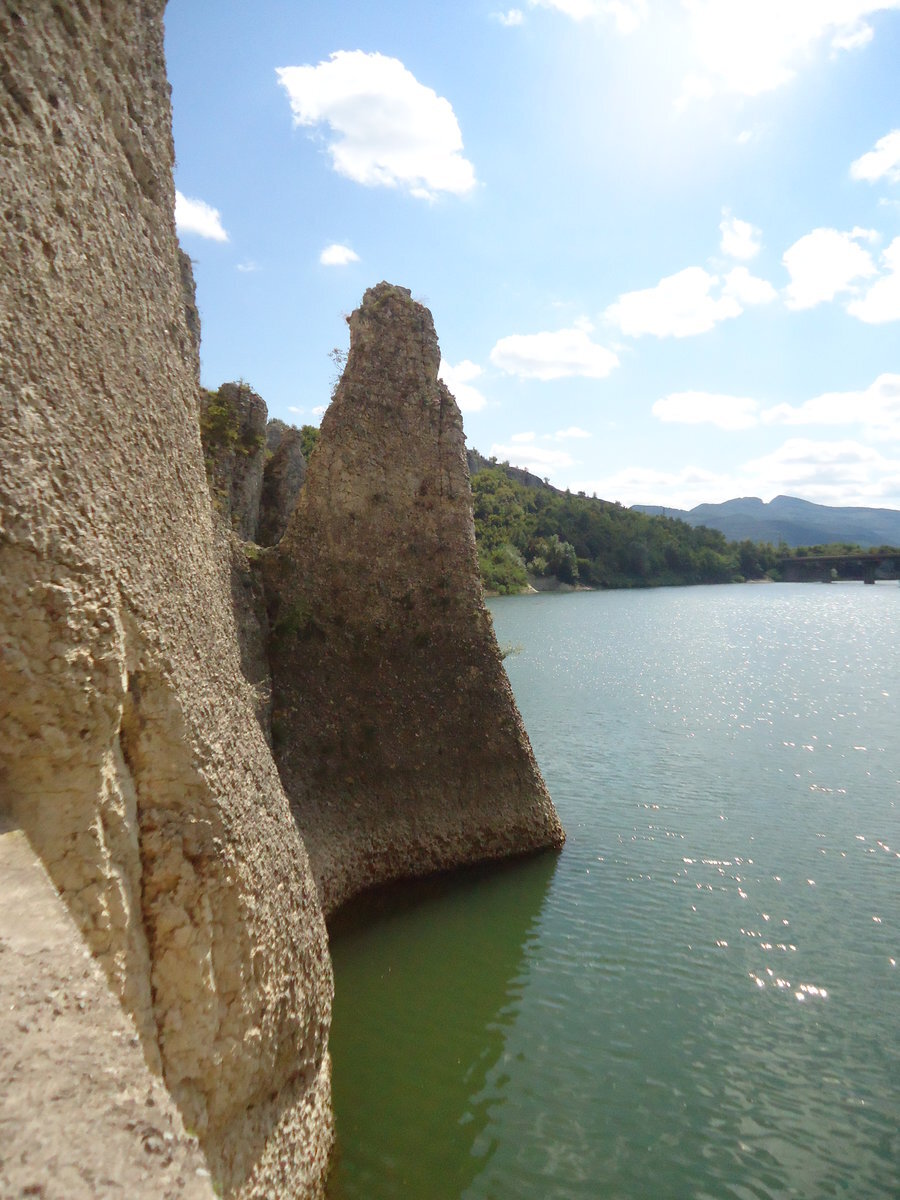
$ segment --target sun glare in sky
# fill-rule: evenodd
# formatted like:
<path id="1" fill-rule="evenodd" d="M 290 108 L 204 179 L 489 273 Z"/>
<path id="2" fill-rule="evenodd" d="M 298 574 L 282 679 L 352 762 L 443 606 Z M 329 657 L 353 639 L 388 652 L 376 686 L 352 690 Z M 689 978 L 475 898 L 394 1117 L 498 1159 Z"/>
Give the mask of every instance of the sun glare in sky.
<path id="1" fill-rule="evenodd" d="M 282 420 L 315 423 L 328 400 L 333 372 L 329 351 L 346 346 L 345 314 L 382 278 L 408 287 L 432 309 L 442 348 L 441 375 L 461 403 L 469 445 L 569 487 L 612 500 L 687 508 L 740 495 L 794 494 L 819 503 L 900 507 L 900 0 L 533 0 L 507 7 L 486 2 L 298 5 L 269 0 L 248 6 L 169 0 L 166 17 L 177 158 L 177 226 L 195 266 L 203 327 L 202 370 L 206 385 L 247 378 Z"/>

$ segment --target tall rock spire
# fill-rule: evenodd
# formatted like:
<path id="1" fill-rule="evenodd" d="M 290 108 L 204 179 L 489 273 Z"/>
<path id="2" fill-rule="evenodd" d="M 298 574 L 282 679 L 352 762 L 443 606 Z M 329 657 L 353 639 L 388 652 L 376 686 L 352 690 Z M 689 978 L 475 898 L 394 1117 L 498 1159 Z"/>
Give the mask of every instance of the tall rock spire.
<path id="1" fill-rule="evenodd" d="M 273 629 L 271 648 L 275 705 L 273 727 L 276 759 L 311 859 L 326 912 L 371 884 L 562 844 L 565 836 L 532 754 L 503 666 L 479 578 L 462 420 L 456 402 L 438 376 L 440 353 L 430 312 L 410 298 L 409 290 L 383 283 L 369 290 L 350 320 L 351 344 L 347 366 L 324 420 L 304 490 L 284 536 L 266 565 Z"/>

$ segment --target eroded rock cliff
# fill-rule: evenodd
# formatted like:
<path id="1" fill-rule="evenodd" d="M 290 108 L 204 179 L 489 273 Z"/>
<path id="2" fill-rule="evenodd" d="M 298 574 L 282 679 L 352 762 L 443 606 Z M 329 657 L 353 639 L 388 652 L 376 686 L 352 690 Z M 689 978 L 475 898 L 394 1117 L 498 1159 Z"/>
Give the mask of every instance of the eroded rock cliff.
<path id="1" fill-rule="evenodd" d="M 501 665 L 478 577 L 461 421 L 455 402 L 437 378 L 439 353 L 430 315 L 402 289 L 379 284 L 352 317 L 350 360 L 295 509 L 304 464 L 298 438 L 282 430 L 266 469 L 264 405 L 249 389 L 226 392 L 225 450 L 204 463 L 198 381 L 198 321 L 189 262 L 176 245 L 169 103 L 162 48 L 163 0 L 15 0 L 0 7 L 0 123 L 4 192 L 0 226 L 0 817 L 25 831 L 136 1030 L 148 1069 L 161 1072 L 190 1135 L 197 1135 L 218 1188 L 241 1200 L 320 1196 L 332 1140 L 328 1043 L 332 983 L 322 911 L 372 883 L 561 843 L 562 831 L 533 759 Z M 193 1168 L 195 1148 L 167 1114 L 184 1172 Z M 21 1102 L 6 1090 L 3 1129 L 15 1138 Z M 77 1165 L 75 1139 L 55 1148 L 54 1170 Z M 263 552 L 243 544 L 254 536 L 276 545 Z M 0 1192 L 13 1187 L 0 1155 Z M 44 969 L 26 950 L 20 969 Z M 294 814 L 268 745 L 270 733 Z M 183 1193 L 208 1189 L 199 1175 Z M 314 875 L 297 824 L 309 840 Z"/>
<path id="2" fill-rule="evenodd" d="M 305 854 L 241 671 L 231 592 L 231 551 L 211 508 L 200 442 L 195 346 L 188 324 L 173 220 L 172 147 L 162 28 L 163 0 L 84 0 L 13 2 L 0 6 L 0 138 L 3 185 L 0 238 L 0 806 L 26 831 L 138 1030 L 148 1064 L 158 1067 L 221 1187 L 240 1196 L 312 1196 L 321 1188 L 331 1141 L 327 1039 L 332 985 L 324 928 Z"/>
<path id="3" fill-rule="evenodd" d="M 564 834 L 537 767 L 502 666 L 478 571 L 462 421 L 456 402 L 437 376 L 441 356 L 430 313 L 402 288 L 383 283 L 369 290 L 350 320 L 351 344 L 346 368 L 325 418 L 303 491 L 283 537 L 264 562 L 271 617 L 270 654 L 274 683 L 273 741 L 279 769 L 312 861 L 326 912 L 370 884 L 561 844 Z"/>

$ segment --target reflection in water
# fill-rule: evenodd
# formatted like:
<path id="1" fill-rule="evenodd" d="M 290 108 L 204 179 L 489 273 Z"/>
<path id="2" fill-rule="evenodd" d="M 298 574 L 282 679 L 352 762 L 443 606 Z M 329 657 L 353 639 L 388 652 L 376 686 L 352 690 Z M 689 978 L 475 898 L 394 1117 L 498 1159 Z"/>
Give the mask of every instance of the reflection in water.
<path id="1" fill-rule="evenodd" d="M 495 1146 L 483 1136 L 491 1100 L 486 1081 L 503 1057 L 504 1041 L 522 999 L 522 960 L 558 860 L 554 854 L 411 884 L 363 899 L 332 921 L 332 948 L 337 984 L 331 1040 L 338 1147 L 329 1193 L 331 1200 L 368 1200 L 373 1196 L 450 1200 L 461 1195 L 490 1159 Z"/>
<path id="2" fill-rule="evenodd" d="M 470 880 L 335 938 L 337 1006 L 333 1047 L 338 1126 L 343 1156 L 334 1196 L 423 1200 L 897 1200 L 900 1168 L 900 1044 L 896 1038 L 900 951 L 900 762 L 896 694 L 900 672 L 900 589 L 796 585 L 512 598 L 493 605 L 498 636 L 524 648 L 506 664 L 537 755 L 569 836 L 562 855 Z"/>

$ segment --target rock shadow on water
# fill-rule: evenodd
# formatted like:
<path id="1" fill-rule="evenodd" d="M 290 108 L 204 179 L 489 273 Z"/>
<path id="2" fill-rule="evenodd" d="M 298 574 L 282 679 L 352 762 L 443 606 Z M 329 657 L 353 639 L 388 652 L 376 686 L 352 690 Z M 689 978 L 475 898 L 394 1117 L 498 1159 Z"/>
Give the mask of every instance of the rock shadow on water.
<path id="1" fill-rule="evenodd" d="M 508 1030 L 515 1020 L 528 944 L 542 912 L 559 858 L 551 852 L 499 864 L 485 865 L 369 892 L 341 909 L 329 922 L 337 990 L 331 1038 L 338 1145 L 328 1191 L 329 1200 L 361 1200 L 375 1195 L 450 1200 L 463 1194 L 489 1162 L 493 1149 L 483 1136 L 489 1120 L 486 1083 L 502 1057 Z"/>

